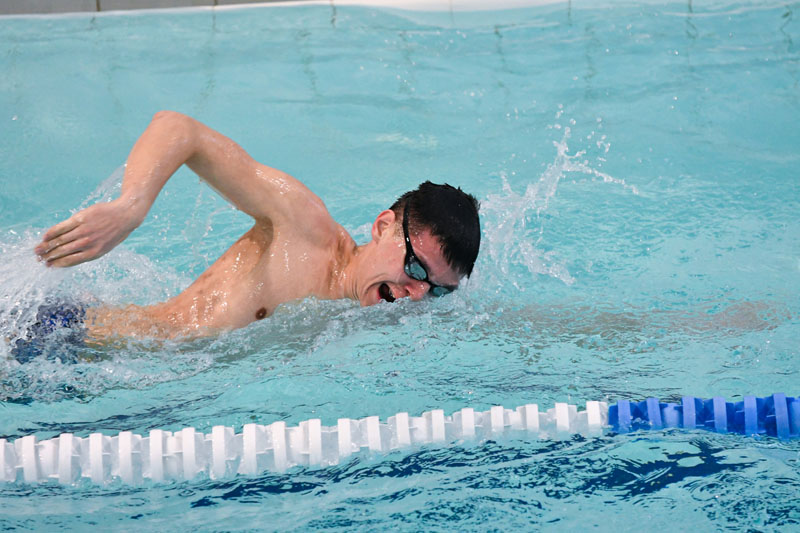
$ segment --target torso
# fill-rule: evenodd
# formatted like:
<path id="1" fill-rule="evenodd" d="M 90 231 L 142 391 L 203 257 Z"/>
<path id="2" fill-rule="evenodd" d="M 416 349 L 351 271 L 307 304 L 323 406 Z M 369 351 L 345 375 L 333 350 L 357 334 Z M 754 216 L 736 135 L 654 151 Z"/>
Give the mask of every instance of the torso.
<path id="1" fill-rule="evenodd" d="M 141 336 L 163 338 L 202 336 L 225 330 L 238 328 L 271 315 L 279 304 L 311 296 L 333 298 L 334 284 L 344 258 L 356 245 L 347 232 L 326 213 L 315 214 L 317 221 L 304 220 L 303 231 L 292 230 L 300 226 L 293 224 L 274 224 L 270 221 L 259 221 L 183 292 L 166 302 L 146 307 L 132 306 L 121 308 L 98 307 L 87 311 L 87 327 L 91 338 L 100 339 L 112 336 Z"/>

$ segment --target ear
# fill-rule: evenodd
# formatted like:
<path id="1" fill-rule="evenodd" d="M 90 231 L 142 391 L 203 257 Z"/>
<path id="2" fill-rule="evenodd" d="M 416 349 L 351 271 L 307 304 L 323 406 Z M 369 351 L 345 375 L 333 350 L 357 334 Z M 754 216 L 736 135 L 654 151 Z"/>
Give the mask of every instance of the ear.
<path id="1" fill-rule="evenodd" d="M 394 232 L 394 225 L 397 218 L 393 210 L 384 210 L 376 218 L 372 226 L 372 237 L 374 241 L 378 241 L 387 231 Z"/>

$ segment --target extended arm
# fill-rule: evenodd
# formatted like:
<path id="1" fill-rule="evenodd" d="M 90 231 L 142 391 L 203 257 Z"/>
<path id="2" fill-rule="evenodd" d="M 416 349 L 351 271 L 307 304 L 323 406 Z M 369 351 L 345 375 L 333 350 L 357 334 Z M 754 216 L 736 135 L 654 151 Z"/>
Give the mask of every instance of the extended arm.
<path id="1" fill-rule="evenodd" d="M 237 207 L 257 219 L 281 220 L 311 209 L 324 209 L 320 200 L 298 181 L 287 174 L 256 162 L 235 142 L 189 117 L 175 112 L 163 111 L 156 114 L 151 123 L 135 144 L 128 158 L 120 197 L 110 202 L 92 205 L 49 229 L 34 251 L 50 266 L 73 266 L 102 256 L 124 240 L 132 231 L 140 225 L 169 177 L 184 163 Z"/>

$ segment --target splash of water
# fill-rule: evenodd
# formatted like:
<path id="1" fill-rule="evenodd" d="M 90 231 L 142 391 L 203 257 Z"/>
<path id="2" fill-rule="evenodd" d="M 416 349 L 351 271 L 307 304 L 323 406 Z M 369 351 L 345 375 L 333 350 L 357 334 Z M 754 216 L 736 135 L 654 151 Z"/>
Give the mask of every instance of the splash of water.
<path id="1" fill-rule="evenodd" d="M 107 304 L 150 303 L 166 299 L 191 281 L 184 276 L 159 266 L 148 258 L 122 246 L 95 261 L 67 269 L 48 268 L 36 258 L 33 249 L 40 240 L 42 232 L 36 229 L 17 231 L 10 229 L 0 236 L 0 251 L 5 259 L 0 264 L 0 358 L 0 401 L 54 401 L 67 397 L 83 396 L 90 397 L 110 388 L 155 383 L 198 372 L 208 366 L 210 358 L 202 349 L 165 360 L 164 351 L 173 356 L 174 348 L 130 347 L 118 353 L 114 350 L 99 354 L 103 361 L 63 365 L 59 357 L 40 357 L 21 366 L 11 354 L 17 339 L 24 337 L 36 321 L 39 308 L 45 304 L 60 300 L 89 306 L 99 301 Z M 124 168 L 120 167 L 95 189 L 81 204 L 82 208 L 98 201 L 107 201 L 118 195 Z M 46 350 L 59 351 L 58 338 L 54 333 L 54 339 L 47 339 Z M 82 359 L 96 359 L 99 355 L 88 347 L 80 353 Z"/>
<path id="2" fill-rule="evenodd" d="M 122 183 L 126 167 L 126 163 L 115 170 L 87 197 L 75 211 L 81 210 L 95 203 L 102 202 L 107 202 L 117 197 L 121 194 Z"/>
<path id="3" fill-rule="evenodd" d="M 35 320 L 38 303 L 43 303 L 46 297 L 59 294 L 61 286 L 67 276 L 64 270 L 46 268 L 34 255 L 33 248 L 38 242 L 37 236 L 31 233 L 21 235 L 12 230 L 0 243 L 0 252 L 5 259 L 0 264 L 0 279 L 5 280 L 0 286 L 0 334 L 4 338 L 13 339 L 18 332 L 26 330 Z M 0 356 L 6 347 L 4 343 L 0 343 Z"/>
<path id="4" fill-rule="evenodd" d="M 121 247 L 96 261 L 70 269 L 48 268 L 36 258 L 33 250 L 41 238 L 41 233 L 29 228 L 21 234 L 11 229 L 0 240 L 0 251 L 5 259 L 0 266 L 0 279 L 5 280 L 0 286 L 0 334 L 6 339 L 13 339 L 35 322 L 37 308 L 49 299 L 57 298 L 83 301 L 124 302 L 132 296 L 145 301 L 161 299 L 169 295 L 169 288 L 185 285 L 186 281 L 178 276 L 160 272 L 148 258 Z M 81 204 L 78 210 L 97 202 L 109 201 L 120 194 L 125 165 L 117 169 L 94 190 Z M 91 294 L 86 288 L 92 287 Z M 4 347 L 0 347 L 1 356 Z"/>
<path id="5" fill-rule="evenodd" d="M 539 248 L 544 232 L 541 216 L 548 208 L 557 190 L 559 182 L 569 173 L 579 173 L 602 179 L 606 183 L 618 184 L 638 196 L 639 192 L 634 186 L 627 185 L 624 181 L 594 168 L 584 158 L 587 150 L 580 150 L 573 154 L 569 153 L 568 141 L 571 135 L 571 127 L 564 127 L 561 141 L 552 141 L 556 151 L 556 156 L 536 182 L 528 184 L 524 193 L 520 194 L 512 189 L 505 173 L 500 173 L 502 188 L 500 193 L 488 195 L 482 206 L 485 221 L 485 237 L 488 244 L 488 256 L 507 280 L 519 290 L 525 290 L 509 275 L 513 265 L 522 265 L 532 274 L 541 274 L 557 279 L 569 286 L 576 281 L 567 268 L 565 260 L 555 250 L 544 251 Z M 604 140 L 597 145 L 607 153 L 609 145 Z M 563 129 L 557 124 L 555 129 Z"/>

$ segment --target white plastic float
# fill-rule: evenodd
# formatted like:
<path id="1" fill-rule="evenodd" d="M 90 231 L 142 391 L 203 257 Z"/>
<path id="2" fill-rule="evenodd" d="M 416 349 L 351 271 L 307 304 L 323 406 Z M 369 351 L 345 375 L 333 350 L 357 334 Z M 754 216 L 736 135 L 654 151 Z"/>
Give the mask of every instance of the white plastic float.
<path id="1" fill-rule="evenodd" d="M 94 433 L 82 438 L 66 432 L 54 438 L 40 441 L 34 436 L 26 436 L 11 442 L 0 438 L 0 482 L 56 482 L 71 485 L 83 477 L 101 485 L 116 480 L 131 484 L 193 479 L 198 476 L 220 479 L 238 474 L 255 475 L 267 471 L 282 472 L 294 466 L 332 466 L 363 450 L 379 453 L 415 445 L 495 438 L 516 433 L 543 439 L 563 438 L 574 434 L 599 435 L 608 421 L 608 404 L 591 400 L 581 412 L 573 405 L 558 403 L 551 409 L 541 412 L 536 404 L 528 404 L 512 410 L 497 406 L 481 413 L 467 407 L 447 417 L 442 410 L 432 410 L 416 418 L 400 412 L 382 423 L 376 415 L 358 420 L 339 419 L 336 426 L 322 426 L 320 419 L 310 419 L 290 428 L 281 420 L 268 425 L 245 424 L 242 433 L 235 433 L 232 427 L 216 426 L 207 435 L 190 427 L 175 432 L 153 429 L 145 437 L 126 430 L 114 436 Z"/>

